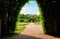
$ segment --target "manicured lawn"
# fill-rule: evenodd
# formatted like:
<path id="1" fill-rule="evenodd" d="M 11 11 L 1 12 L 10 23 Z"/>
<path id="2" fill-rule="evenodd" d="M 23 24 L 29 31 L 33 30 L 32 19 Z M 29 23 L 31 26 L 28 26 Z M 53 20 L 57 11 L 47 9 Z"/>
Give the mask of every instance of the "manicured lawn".
<path id="1" fill-rule="evenodd" d="M 40 22 L 36 22 L 33 24 L 40 25 Z"/>
<path id="2" fill-rule="evenodd" d="M 34 24 L 39 25 L 43 26 L 42 25 L 42 22 L 34 22 Z"/>
<path id="3" fill-rule="evenodd" d="M 30 23 L 24 22 L 17 22 L 16 24 L 16 28 L 14 33 L 20 33 L 24 30 L 26 25 Z"/>

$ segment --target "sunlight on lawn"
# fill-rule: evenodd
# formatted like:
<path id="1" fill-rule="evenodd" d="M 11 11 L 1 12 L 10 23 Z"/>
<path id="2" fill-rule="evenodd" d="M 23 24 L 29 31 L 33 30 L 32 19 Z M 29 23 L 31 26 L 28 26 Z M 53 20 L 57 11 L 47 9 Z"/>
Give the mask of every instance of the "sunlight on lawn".
<path id="1" fill-rule="evenodd" d="M 41 25 L 40 22 L 34 22 L 34 24 L 39 25 Z"/>
<path id="2" fill-rule="evenodd" d="M 14 33 L 21 33 L 25 28 L 25 26 L 29 23 L 25 22 L 17 22 L 16 24 L 16 28 Z"/>

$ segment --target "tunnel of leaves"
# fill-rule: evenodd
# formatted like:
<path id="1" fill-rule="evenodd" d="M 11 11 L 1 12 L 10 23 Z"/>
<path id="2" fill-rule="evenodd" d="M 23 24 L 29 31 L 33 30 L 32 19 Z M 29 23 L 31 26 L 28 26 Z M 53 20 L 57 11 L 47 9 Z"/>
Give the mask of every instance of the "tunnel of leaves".
<path id="1" fill-rule="evenodd" d="M 1 17 L 0 21 L 1 25 L 0 23 L 1 27 L 1 31 L 0 29 L 1 33 L 0 35 L 2 36 L 6 36 L 10 34 L 11 34 L 10 31 L 11 29 L 13 33 L 14 31 L 16 26 L 17 16 L 19 11 L 21 10 L 22 6 L 24 6 L 24 4 L 29 0 L 4 0 L 6 1 L 0 0 L 0 4 L 1 6 L 0 7 L 1 11 L 0 9 L 1 14 L 0 12 L 0 19 Z M 59 25 L 60 21 L 59 16 L 60 18 L 58 11 L 59 13 L 59 3 L 56 3 L 59 1 L 55 0 L 37 0 L 37 3 L 40 5 L 41 4 L 42 11 L 44 12 L 43 15 L 45 20 L 44 25 L 46 29 L 46 34 L 53 35 L 51 36 L 56 36 L 60 37 L 60 25 L 59 27 L 60 23 Z M 57 4 L 58 4 L 58 5 L 57 6 Z"/>

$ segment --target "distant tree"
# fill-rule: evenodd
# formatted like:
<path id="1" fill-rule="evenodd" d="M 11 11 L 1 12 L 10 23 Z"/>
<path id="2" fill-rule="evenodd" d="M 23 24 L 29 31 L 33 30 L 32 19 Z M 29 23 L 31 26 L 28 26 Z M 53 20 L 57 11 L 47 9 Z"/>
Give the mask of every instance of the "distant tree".
<path id="1" fill-rule="evenodd" d="M 21 21 L 19 22 L 32 22 L 30 21 L 35 22 L 39 22 L 40 20 L 40 16 L 39 15 L 35 15 L 27 14 L 19 14 L 21 15 L 17 18 Z"/>

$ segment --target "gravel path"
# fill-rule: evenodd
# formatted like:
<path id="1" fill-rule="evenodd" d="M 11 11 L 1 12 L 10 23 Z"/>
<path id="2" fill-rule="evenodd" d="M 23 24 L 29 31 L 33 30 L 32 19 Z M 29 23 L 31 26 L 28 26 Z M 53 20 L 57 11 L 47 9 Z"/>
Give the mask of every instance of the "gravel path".
<path id="1" fill-rule="evenodd" d="M 3 39 L 60 39 L 60 38 L 55 37 L 44 34 L 43 30 L 41 25 L 36 25 L 33 23 L 29 23 L 31 24 L 26 25 L 26 27 L 24 31 L 20 34 L 17 36 L 13 36 L 5 38 Z"/>
<path id="2" fill-rule="evenodd" d="M 34 23 L 30 23 L 30 24 L 26 26 L 26 28 L 21 34 L 27 35 L 30 36 L 39 38 L 44 39 L 59 39 L 57 38 L 52 36 L 46 35 L 44 33 L 41 25 L 35 25 Z"/>

